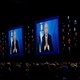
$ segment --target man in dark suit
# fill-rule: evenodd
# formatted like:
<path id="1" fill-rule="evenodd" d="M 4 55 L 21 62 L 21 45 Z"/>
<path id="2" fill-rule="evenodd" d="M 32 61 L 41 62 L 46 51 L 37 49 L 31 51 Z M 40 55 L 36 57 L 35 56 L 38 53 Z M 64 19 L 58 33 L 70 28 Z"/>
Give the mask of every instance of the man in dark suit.
<path id="1" fill-rule="evenodd" d="M 53 51 L 53 48 L 51 36 L 48 32 L 48 25 L 49 24 L 45 23 L 44 28 L 44 35 L 42 39 L 42 47 L 41 51 L 44 52 L 49 52 Z"/>
<path id="2" fill-rule="evenodd" d="M 15 54 L 19 52 L 18 45 L 18 41 L 16 39 L 16 32 L 14 30 L 14 33 L 12 45 L 12 54 Z"/>

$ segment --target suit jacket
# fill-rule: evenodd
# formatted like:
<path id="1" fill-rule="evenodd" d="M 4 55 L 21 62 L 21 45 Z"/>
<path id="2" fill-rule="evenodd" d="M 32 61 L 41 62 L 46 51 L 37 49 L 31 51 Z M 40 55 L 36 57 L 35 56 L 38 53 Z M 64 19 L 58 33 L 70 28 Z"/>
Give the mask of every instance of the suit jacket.
<path id="1" fill-rule="evenodd" d="M 48 34 L 48 42 L 49 48 L 50 50 L 47 49 L 44 51 L 44 47 L 46 43 L 45 42 L 45 35 L 43 36 L 42 41 L 42 47 L 41 51 L 43 52 L 49 52 L 53 51 L 53 46 L 52 42 L 51 35 Z"/>
<path id="2" fill-rule="evenodd" d="M 18 41 L 16 39 L 16 44 L 17 52 L 18 54 L 19 52 Z M 17 54 L 16 53 L 16 52 L 14 53 L 13 53 L 14 45 L 14 41 L 13 39 L 12 46 L 12 54 Z"/>

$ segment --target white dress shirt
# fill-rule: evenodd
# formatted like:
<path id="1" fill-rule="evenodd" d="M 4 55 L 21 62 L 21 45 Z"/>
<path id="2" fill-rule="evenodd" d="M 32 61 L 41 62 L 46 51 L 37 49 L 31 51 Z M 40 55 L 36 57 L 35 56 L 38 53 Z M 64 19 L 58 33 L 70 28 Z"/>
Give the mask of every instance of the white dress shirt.
<path id="1" fill-rule="evenodd" d="M 46 47 L 49 51 L 50 49 L 49 44 L 48 47 L 45 46 L 47 45 L 44 46 L 44 52 L 46 49 Z M 48 35 L 45 35 L 45 40 L 48 40 Z"/>
<path id="2" fill-rule="evenodd" d="M 17 48 L 14 48 L 13 50 L 13 54 L 15 51 L 17 54 Z M 14 47 L 16 45 L 16 41 L 14 41 Z"/>

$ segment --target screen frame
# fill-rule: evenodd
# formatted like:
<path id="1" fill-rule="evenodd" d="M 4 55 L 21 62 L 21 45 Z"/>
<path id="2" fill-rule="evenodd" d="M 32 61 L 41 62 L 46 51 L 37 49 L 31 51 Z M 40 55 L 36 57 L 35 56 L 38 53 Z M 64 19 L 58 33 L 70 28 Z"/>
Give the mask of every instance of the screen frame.
<path id="1" fill-rule="evenodd" d="M 35 22 L 35 46 L 36 47 L 36 26 L 38 23 L 47 21 L 55 19 L 58 19 L 58 33 L 59 41 L 58 39 L 59 43 L 59 52 L 58 50 L 59 53 L 55 53 L 55 54 L 52 52 L 41 52 L 42 53 L 40 54 L 41 53 L 36 51 L 36 48 L 35 48 L 35 55 L 38 55 L 36 56 L 40 55 L 39 56 L 42 55 L 60 55 L 60 23 L 59 20 L 60 22 L 60 17 L 58 16 L 52 16 L 54 17 L 50 17 L 36 21 Z M 48 53 L 49 54 L 47 54 L 47 53 Z"/>
<path id="2" fill-rule="evenodd" d="M 8 35 L 10 30 L 19 29 L 17 28 L 22 28 L 22 41 L 23 49 L 23 53 L 21 54 L 19 54 L 15 55 L 17 54 L 13 55 L 10 55 L 10 51 L 8 50 L 10 50 L 9 46 L 9 42 L 8 43 L 7 55 L 10 57 L 19 57 L 23 56 L 24 52 L 24 36 L 23 38 L 24 33 L 23 29 L 23 25 L 18 25 L 14 26 L 10 26 L 12 27 L 8 28 L 7 35 L 7 41 L 9 41 L 9 39 L 8 37 L 10 36 Z"/>

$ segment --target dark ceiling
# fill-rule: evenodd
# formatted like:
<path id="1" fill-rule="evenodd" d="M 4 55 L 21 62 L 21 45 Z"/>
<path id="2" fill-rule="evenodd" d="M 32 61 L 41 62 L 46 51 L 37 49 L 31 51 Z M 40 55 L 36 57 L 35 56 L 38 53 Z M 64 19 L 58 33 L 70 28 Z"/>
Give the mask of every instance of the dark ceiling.
<path id="1" fill-rule="evenodd" d="M 2 0 L 0 3 L 0 15 L 1 13 L 0 18 L 0 25 L 4 26 L 2 27 L 6 26 L 7 26 L 7 27 L 12 25 L 16 23 L 19 23 L 24 21 L 28 22 L 26 21 L 34 20 L 34 21 L 38 19 L 47 17 L 57 15 L 63 15 L 67 14 L 68 15 L 67 13 L 69 13 L 69 16 L 71 11 L 72 14 L 70 15 L 73 15 L 75 11 L 73 13 L 72 6 L 68 4 L 66 2 L 62 3 L 62 2 L 57 0 L 53 1 L 47 0 L 46 1 L 40 0 Z M 78 9 L 73 8 L 76 10 Z M 67 6 L 65 5 L 67 4 Z"/>
<path id="2" fill-rule="evenodd" d="M 6 15 L 13 14 L 11 15 L 18 14 L 18 15 L 23 14 L 30 15 L 30 16 L 35 14 L 36 15 L 40 15 L 45 14 L 45 15 L 49 13 L 50 14 L 56 14 L 57 12 L 57 14 L 62 12 L 63 11 L 64 13 L 64 9 L 66 11 L 65 5 L 67 4 L 65 3 L 62 4 L 60 1 L 56 0 L 52 1 L 53 0 L 45 0 L 47 1 L 41 0 L 4 0 L 6 1 L 2 0 L 2 3 L 0 3 L 1 5 L 0 9 L 1 8 L 3 10 L 2 13 L 4 10 L 4 14 L 8 14 Z M 68 5 L 67 8 L 69 5 L 68 3 Z"/>

